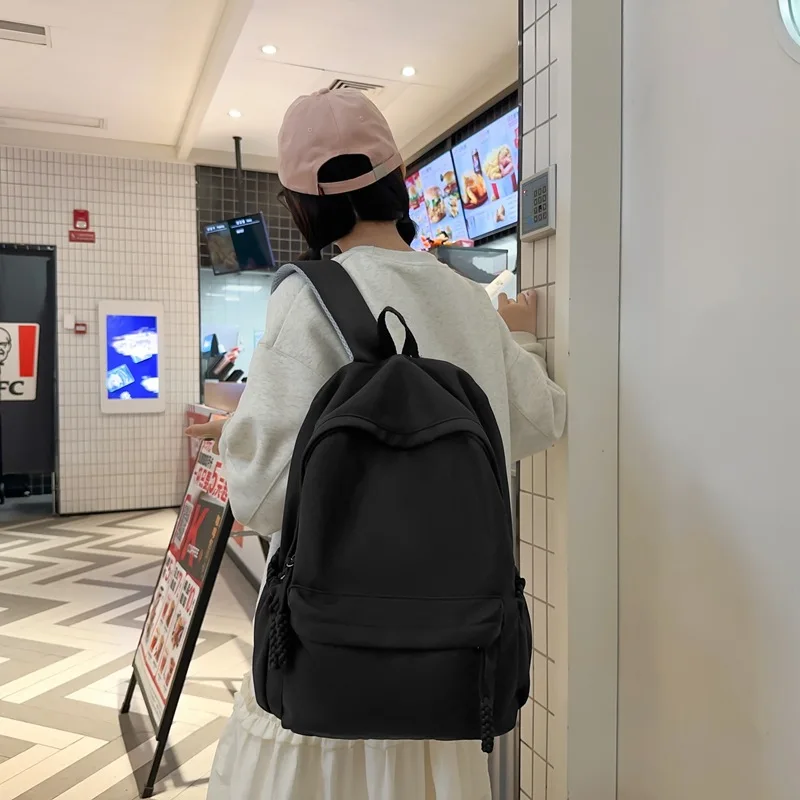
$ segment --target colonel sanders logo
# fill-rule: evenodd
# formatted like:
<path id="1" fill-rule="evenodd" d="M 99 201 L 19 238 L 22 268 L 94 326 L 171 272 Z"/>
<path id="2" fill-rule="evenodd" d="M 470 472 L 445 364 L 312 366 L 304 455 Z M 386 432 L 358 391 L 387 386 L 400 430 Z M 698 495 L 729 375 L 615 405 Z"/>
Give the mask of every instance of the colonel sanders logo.
<path id="1" fill-rule="evenodd" d="M 4 365 L 12 349 L 12 341 L 10 332 L 4 328 L 0 327 L 0 368 Z"/>
<path id="2" fill-rule="evenodd" d="M 39 324 L 0 323 L 0 401 L 31 401 L 36 399 L 38 360 Z"/>

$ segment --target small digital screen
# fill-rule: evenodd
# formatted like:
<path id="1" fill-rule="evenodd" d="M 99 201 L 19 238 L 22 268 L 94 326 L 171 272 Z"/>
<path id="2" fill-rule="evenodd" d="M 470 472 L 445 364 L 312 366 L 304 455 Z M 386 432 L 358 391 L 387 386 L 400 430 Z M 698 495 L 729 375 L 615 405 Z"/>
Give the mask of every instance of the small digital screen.
<path id="1" fill-rule="evenodd" d="M 205 233 L 213 270 L 216 275 L 239 272 L 240 268 L 234 247 L 229 226 L 226 221 L 206 226 Z"/>
<path id="2" fill-rule="evenodd" d="M 213 342 L 213 334 L 209 334 L 203 339 L 202 346 L 202 353 L 206 354 L 210 353 L 212 348 Z"/>
<path id="3" fill-rule="evenodd" d="M 107 349 L 106 358 L 106 391 L 108 400 L 132 400 L 155 399 L 159 398 L 159 376 L 157 316 L 122 315 L 110 314 L 106 318 Z"/>
<path id="4" fill-rule="evenodd" d="M 213 270 L 217 275 L 235 272 L 242 270 L 273 269 L 275 265 L 274 259 L 263 215 L 260 213 L 244 216 L 205 226 L 204 231 L 208 245 Z"/>
<path id="5" fill-rule="evenodd" d="M 458 177 L 469 234 L 472 239 L 479 239 L 518 222 L 519 129 L 519 110 L 515 109 L 453 148 L 452 155 Z"/>

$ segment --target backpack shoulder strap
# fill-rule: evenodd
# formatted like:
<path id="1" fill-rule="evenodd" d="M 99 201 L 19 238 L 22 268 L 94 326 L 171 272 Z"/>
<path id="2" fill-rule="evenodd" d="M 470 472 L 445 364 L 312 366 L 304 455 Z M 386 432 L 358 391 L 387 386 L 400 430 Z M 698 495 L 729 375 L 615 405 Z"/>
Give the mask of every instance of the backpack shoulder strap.
<path id="1" fill-rule="evenodd" d="M 335 260 L 297 262 L 281 267 L 274 281 L 272 291 L 274 292 L 283 280 L 293 274 L 297 274 L 309 285 L 344 346 L 351 361 L 370 362 L 381 360 L 381 350 L 377 322 L 349 273 Z"/>

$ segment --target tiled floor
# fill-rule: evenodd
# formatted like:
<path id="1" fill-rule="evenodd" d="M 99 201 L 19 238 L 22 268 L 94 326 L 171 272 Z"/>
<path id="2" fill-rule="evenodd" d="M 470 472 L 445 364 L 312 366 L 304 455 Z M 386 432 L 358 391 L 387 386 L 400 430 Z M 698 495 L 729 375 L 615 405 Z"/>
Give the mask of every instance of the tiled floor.
<path id="1" fill-rule="evenodd" d="M 173 512 L 137 513 L 6 523 L 0 506 L 0 799 L 5 800 L 122 800 L 138 797 L 137 784 L 148 770 L 155 742 L 138 692 L 130 717 L 121 719 L 117 712 L 130 676 L 130 666 L 151 592 L 175 518 Z M 232 705 L 232 697 L 249 665 L 252 647 L 251 620 L 256 597 L 235 566 L 226 560 L 217 582 L 173 728 L 156 791 L 159 800 L 198 800 L 203 799 L 217 740 Z"/>

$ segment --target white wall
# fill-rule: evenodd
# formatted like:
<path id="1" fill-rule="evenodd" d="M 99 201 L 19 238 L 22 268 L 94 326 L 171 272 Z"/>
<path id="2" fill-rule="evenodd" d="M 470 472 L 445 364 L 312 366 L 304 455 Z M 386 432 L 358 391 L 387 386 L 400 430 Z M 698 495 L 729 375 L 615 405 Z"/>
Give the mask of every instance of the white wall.
<path id="1" fill-rule="evenodd" d="M 196 402 L 199 391 L 198 271 L 194 167 L 186 165 L 7 147 L 0 147 L 0 242 L 57 246 L 59 410 L 59 466 L 62 514 L 177 505 L 186 485 L 186 451 L 182 433 L 185 403 Z M 103 416 L 100 412 L 100 373 L 97 303 L 103 299 L 131 299 L 163 302 L 166 314 L 162 386 L 166 390 L 167 412 L 161 415 Z M 88 208 L 97 239 L 96 245 L 67 243 L 73 208 Z M 89 324 L 87 337 L 65 331 L 61 322 L 66 312 Z"/>
<path id="2" fill-rule="evenodd" d="M 798 234 L 800 215 L 800 67 L 779 46 L 777 0 L 759 3 L 686 0 L 625 2 L 623 252 L 621 333 L 620 614 L 620 800 L 797 800 L 800 793 L 800 516 L 797 508 L 800 442 L 800 340 Z"/>
<path id="3" fill-rule="evenodd" d="M 542 800 L 611 800 L 616 799 L 617 578 L 617 452 L 621 21 L 620 0 L 523 0 L 522 114 L 524 179 L 553 164 L 557 167 L 557 233 L 553 239 L 520 246 L 522 288 L 537 289 L 540 337 L 546 342 L 549 368 L 568 395 L 568 436 L 556 447 L 521 466 L 521 568 L 527 576 L 534 627 L 533 699 L 522 713 L 521 797 Z"/>

